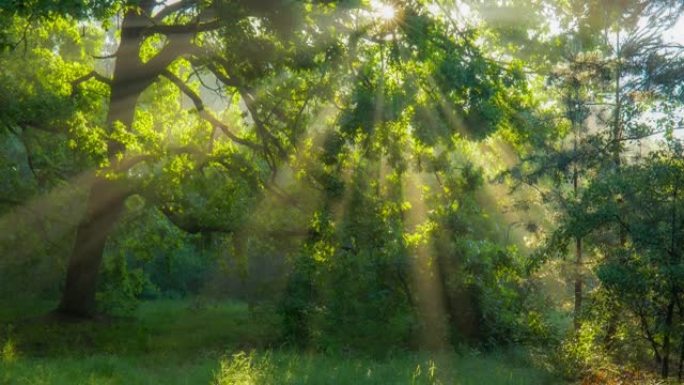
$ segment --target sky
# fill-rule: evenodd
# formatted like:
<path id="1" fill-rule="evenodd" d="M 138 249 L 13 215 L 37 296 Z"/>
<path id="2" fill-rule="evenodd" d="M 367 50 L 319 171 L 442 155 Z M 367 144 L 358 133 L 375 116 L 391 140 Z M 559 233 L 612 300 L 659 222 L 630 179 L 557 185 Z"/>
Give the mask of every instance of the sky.
<path id="1" fill-rule="evenodd" d="M 669 30 L 665 32 L 664 37 L 665 41 L 669 43 L 676 43 L 684 45 L 684 17 L 680 17 L 673 27 Z"/>

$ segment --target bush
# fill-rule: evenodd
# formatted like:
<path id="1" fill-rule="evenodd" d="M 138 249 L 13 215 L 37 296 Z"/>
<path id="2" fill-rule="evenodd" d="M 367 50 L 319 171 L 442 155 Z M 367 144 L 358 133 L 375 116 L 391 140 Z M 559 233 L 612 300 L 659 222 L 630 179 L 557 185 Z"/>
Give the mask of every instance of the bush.
<path id="1" fill-rule="evenodd" d="M 214 375 L 213 385 L 259 385 L 265 383 L 272 368 L 269 362 L 269 354 L 258 357 L 254 352 L 247 353 L 243 352 L 233 354 L 230 358 L 224 358 L 220 360 L 218 372 Z"/>
<path id="2" fill-rule="evenodd" d="M 556 370 L 560 374 L 564 377 L 570 379 L 576 379 L 584 376 L 590 372 L 592 368 L 597 368 L 608 364 L 607 357 L 604 350 L 597 337 L 600 333 L 601 327 L 598 323 L 583 322 L 579 330 L 568 335 L 560 344 L 555 355 L 552 360 Z"/>

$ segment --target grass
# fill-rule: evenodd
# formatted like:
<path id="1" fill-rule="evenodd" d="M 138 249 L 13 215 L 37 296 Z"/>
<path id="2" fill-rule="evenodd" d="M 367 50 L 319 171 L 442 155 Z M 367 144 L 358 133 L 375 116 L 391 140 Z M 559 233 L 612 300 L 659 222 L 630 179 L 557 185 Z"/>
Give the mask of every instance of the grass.
<path id="1" fill-rule="evenodd" d="M 381 360 L 321 355 L 305 355 L 283 351 L 267 351 L 256 353 L 235 353 L 229 357 L 219 358 L 205 357 L 189 358 L 185 361 L 148 359 L 111 355 L 98 355 L 83 357 L 25 358 L 14 362 L 0 364 L 0 381 L 3 385 L 28 384 L 177 384 L 255 385 L 260 384 L 370 384 L 451 384 L 458 385 L 503 384 L 510 385 L 555 384 L 549 375 L 528 367 L 511 365 L 491 357 L 466 357 L 450 354 L 435 356 L 412 354 Z"/>
<path id="2" fill-rule="evenodd" d="M 456 384 L 460 385 L 493 384 L 553 384 L 548 375 L 527 367 L 511 365 L 500 361 L 498 357 L 478 357 L 449 354 L 430 355 L 426 354 L 406 354 L 382 360 L 375 360 L 359 358 L 344 358 L 337 356 L 307 355 L 297 355 L 292 353 L 276 352 L 263 354 L 247 354 L 241 353 L 222 360 L 220 369 L 215 378 L 217 384 L 223 385 L 241 383 L 235 380 L 249 378 L 245 383 L 272 384 L 370 384 L 384 385 L 389 384 Z"/>
<path id="3" fill-rule="evenodd" d="M 189 301 L 156 301 L 143 304 L 133 317 L 88 323 L 58 324 L 35 320 L 18 321 L 5 313 L 0 314 L 0 342 L 0 385 L 29 384 L 184 384 L 230 385 L 302 384 L 436 384 L 473 385 L 477 384 L 510 385 L 558 384 L 551 375 L 530 365 L 527 360 L 510 352 L 481 355 L 476 354 L 395 352 L 381 359 L 352 355 L 332 355 L 301 352 L 279 348 L 273 344 L 278 338 L 274 322 L 267 317 L 253 317 L 244 304 L 229 302 L 199 305 Z"/>

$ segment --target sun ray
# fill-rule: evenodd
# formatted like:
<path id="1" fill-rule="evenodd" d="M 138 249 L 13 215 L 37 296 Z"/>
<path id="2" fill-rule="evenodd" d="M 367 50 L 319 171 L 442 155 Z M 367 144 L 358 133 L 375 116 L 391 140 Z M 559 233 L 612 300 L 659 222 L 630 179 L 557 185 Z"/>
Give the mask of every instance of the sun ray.
<path id="1" fill-rule="evenodd" d="M 490 140 L 479 142 L 477 146 L 480 155 L 470 160 L 478 167 L 484 168 L 500 167 L 502 170 L 507 167 L 509 168 L 516 164 L 518 160 L 514 150 L 511 145 L 497 138 L 491 138 Z M 507 187 L 501 184 L 485 183 L 478 196 L 483 206 L 492 214 L 501 217 L 503 223 L 513 224 L 525 220 L 526 215 L 505 209 L 502 205 L 501 197 L 510 195 Z M 429 74 L 422 80 L 411 74 L 414 80 L 436 92 L 432 101 L 438 103 L 439 108 L 447 117 L 452 128 L 464 138 L 468 138 L 470 130 L 456 110 L 449 104 L 446 97 L 440 90 L 434 77 Z M 531 245 L 529 239 L 522 226 L 510 226 L 506 232 L 514 237 L 507 237 L 515 240 L 514 244 L 520 246 L 525 250 L 529 250 Z M 404 47 L 400 45 L 399 52 L 403 60 L 409 59 L 409 54 Z M 539 208 L 535 212 L 540 215 Z"/>
<path id="2" fill-rule="evenodd" d="M 34 235 L 40 232 L 42 240 L 47 244 L 54 244 L 64 239 L 68 233 L 77 227 L 80 217 L 73 214 L 85 209 L 83 199 L 89 185 L 93 182 L 95 174 L 92 170 L 82 173 L 71 180 L 59 185 L 46 193 L 32 198 L 13 207 L 0 218 L 0 242 L 11 250 L 13 259 L 18 259 L 26 257 L 37 251 L 43 244 L 39 242 L 28 242 L 23 235 Z"/>
<path id="3" fill-rule="evenodd" d="M 418 314 L 421 319 L 420 337 L 420 343 L 423 348 L 438 350 L 445 350 L 448 345 L 448 319 L 441 284 L 438 279 L 438 275 L 435 251 L 432 242 L 428 229 L 429 224 L 428 211 L 422 189 L 425 185 L 423 176 L 416 172 L 407 172 L 402 181 L 405 198 L 410 205 L 405 217 L 404 230 L 406 236 L 412 237 L 416 240 L 408 242 L 413 251 L 411 267 L 411 273 L 418 309 Z"/>

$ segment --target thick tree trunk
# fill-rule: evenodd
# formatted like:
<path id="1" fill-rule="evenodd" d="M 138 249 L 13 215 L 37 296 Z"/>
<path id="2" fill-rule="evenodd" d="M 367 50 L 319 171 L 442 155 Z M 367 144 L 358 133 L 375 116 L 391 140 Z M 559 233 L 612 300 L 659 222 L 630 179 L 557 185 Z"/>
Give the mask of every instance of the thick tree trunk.
<path id="1" fill-rule="evenodd" d="M 86 212 L 77 229 L 76 238 L 68 264 L 65 285 L 58 312 L 66 315 L 78 317 L 92 317 L 95 313 L 95 297 L 99 272 L 107 239 L 123 210 L 125 200 L 130 191 L 120 182 L 114 181 L 103 175 L 96 175 L 89 193 Z M 109 108 L 106 123 L 110 130 L 116 122 L 130 128 L 133 123 L 137 101 L 141 93 L 153 82 L 160 70 L 156 69 L 155 74 L 143 68 L 139 58 L 139 48 L 142 41 L 142 37 L 140 25 L 144 25 L 143 17 L 134 11 L 127 11 L 122 22 L 121 42 L 117 51 L 113 77 L 111 83 Z M 117 168 L 116 156 L 124 152 L 126 147 L 121 143 L 110 139 L 107 144 L 107 150 L 111 165 L 110 171 L 124 171 Z"/>
<path id="2" fill-rule="evenodd" d="M 77 229 L 76 239 L 69 262 L 64 290 L 59 308 L 60 313 L 81 317 L 92 317 L 95 313 L 95 297 L 98 275 L 107 238 L 123 209 L 125 194 L 121 194 L 121 187 L 106 179 L 97 177 L 91 188 L 87 206 L 87 211 Z"/>
<path id="3" fill-rule="evenodd" d="M 95 313 L 95 297 L 99 272 L 107 239 L 123 210 L 125 200 L 128 195 L 128 189 L 120 182 L 109 179 L 103 175 L 95 175 L 93 183 L 90 188 L 86 211 L 77 228 L 76 237 L 68 265 L 65 285 L 58 311 L 63 314 L 78 317 L 92 317 Z M 137 96 L 128 100 L 114 100 L 116 94 L 113 83 L 112 90 L 112 97 L 108 119 L 110 126 L 115 122 L 119 121 L 128 127 L 132 124 Z M 111 159 L 117 153 L 124 150 L 122 144 L 110 141 L 107 148 Z"/>

